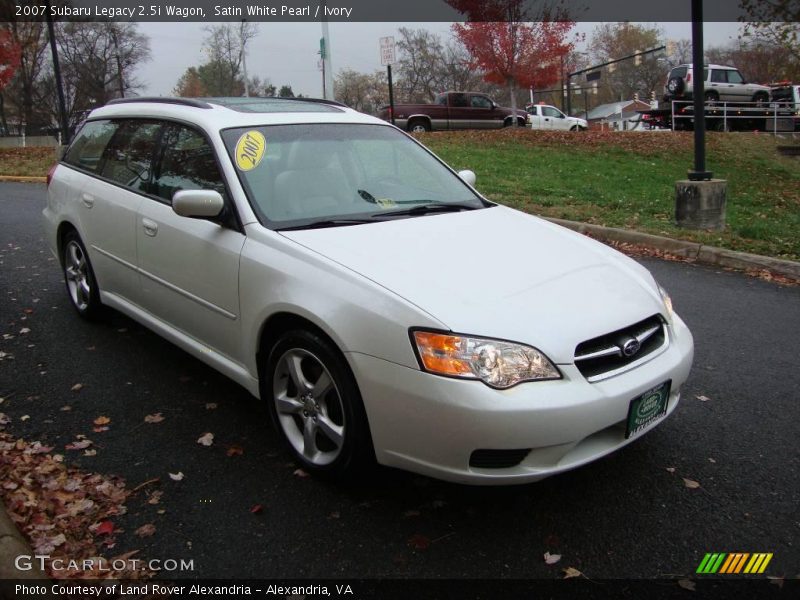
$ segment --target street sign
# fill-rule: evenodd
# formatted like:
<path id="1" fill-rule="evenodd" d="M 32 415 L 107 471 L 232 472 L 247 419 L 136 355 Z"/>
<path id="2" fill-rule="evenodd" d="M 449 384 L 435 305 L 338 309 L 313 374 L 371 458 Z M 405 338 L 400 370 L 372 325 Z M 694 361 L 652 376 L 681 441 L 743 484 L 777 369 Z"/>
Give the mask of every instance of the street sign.
<path id="1" fill-rule="evenodd" d="M 390 36 L 388 37 L 380 37 L 380 45 L 381 65 L 387 66 L 395 63 L 396 61 L 394 37 Z"/>

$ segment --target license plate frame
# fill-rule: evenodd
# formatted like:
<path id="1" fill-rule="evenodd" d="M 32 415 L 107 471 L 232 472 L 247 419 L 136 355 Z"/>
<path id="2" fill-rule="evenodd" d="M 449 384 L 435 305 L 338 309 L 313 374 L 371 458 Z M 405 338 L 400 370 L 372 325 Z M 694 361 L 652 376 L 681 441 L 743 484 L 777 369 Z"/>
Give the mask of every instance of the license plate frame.
<path id="1" fill-rule="evenodd" d="M 626 427 L 625 440 L 635 437 L 665 416 L 667 411 L 671 387 L 671 380 L 667 380 L 631 400 L 626 421 Z"/>

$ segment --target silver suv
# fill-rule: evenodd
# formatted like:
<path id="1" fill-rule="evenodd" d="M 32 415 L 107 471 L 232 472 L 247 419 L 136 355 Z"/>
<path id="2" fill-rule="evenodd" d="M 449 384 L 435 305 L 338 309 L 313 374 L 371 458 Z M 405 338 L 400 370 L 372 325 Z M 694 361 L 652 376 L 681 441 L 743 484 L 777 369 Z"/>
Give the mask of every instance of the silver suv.
<path id="1" fill-rule="evenodd" d="M 768 103 L 770 98 L 770 87 L 746 82 L 740 72 L 734 67 L 712 64 L 705 66 L 703 74 L 704 84 L 704 99 L 708 102 L 724 101 L 729 102 L 745 102 Z M 665 101 L 687 99 L 692 98 L 693 82 L 693 69 L 691 64 L 683 64 L 672 69 L 669 73 L 665 88 Z"/>

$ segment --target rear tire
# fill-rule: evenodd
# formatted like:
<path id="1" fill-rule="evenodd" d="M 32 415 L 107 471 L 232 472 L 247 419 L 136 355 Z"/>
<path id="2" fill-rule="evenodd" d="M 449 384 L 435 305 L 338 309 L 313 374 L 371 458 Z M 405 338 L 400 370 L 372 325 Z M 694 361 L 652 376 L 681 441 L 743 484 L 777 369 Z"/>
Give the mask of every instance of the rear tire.
<path id="1" fill-rule="evenodd" d="M 765 92 L 757 92 L 753 97 L 753 102 L 757 104 L 758 106 L 762 106 L 769 103 L 769 95 Z"/>
<path id="2" fill-rule="evenodd" d="M 429 122 L 423 119 L 414 119 L 409 122 L 408 127 L 408 131 L 418 133 L 423 132 L 427 132 L 431 131 L 431 126 Z"/>
<path id="3" fill-rule="evenodd" d="M 364 468 L 374 463 L 374 452 L 365 411 L 355 379 L 342 355 L 329 340 L 314 332 L 298 329 L 283 334 L 271 349 L 264 370 L 265 384 L 262 389 L 274 423 L 289 451 L 304 470 L 317 475 L 342 478 L 361 472 Z"/>
<path id="4" fill-rule="evenodd" d="M 97 282 L 85 247 L 76 230 L 71 230 L 64 235 L 62 246 L 62 264 L 68 296 L 72 305 L 81 317 L 91 321 L 97 318 L 102 308 Z"/>
<path id="5" fill-rule="evenodd" d="M 715 91 L 706 91 L 704 95 L 704 99 L 706 103 L 710 103 L 713 104 L 719 102 L 719 94 Z"/>

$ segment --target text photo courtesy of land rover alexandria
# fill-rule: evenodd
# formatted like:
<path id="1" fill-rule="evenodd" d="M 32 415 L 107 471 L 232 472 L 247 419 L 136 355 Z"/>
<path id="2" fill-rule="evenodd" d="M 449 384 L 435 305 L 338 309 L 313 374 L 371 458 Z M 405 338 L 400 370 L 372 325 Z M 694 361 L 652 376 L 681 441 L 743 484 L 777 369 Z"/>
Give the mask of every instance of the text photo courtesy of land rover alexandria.
<path id="1" fill-rule="evenodd" d="M 92 318 L 107 306 L 122 312 L 224 374 L 267 403 L 275 427 L 297 464 L 316 475 L 349 476 L 376 462 L 455 482 L 478 484 L 527 483 L 589 463 L 641 437 L 675 411 L 693 359 L 693 339 L 666 292 L 640 264 L 606 246 L 541 219 L 488 201 L 475 188 L 473 171 L 453 171 L 415 139 L 391 124 L 328 101 L 244 98 L 217 99 L 141 98 L 115 101 L 93 111 L 48 179 L 48 202 L 42 216 L 47 239 L 63 270 L 68 298 L 80 316 Z"/>

